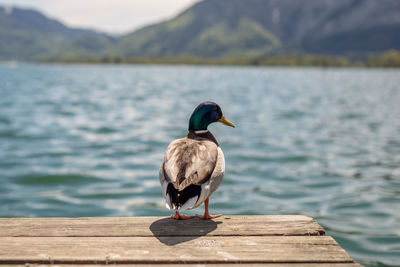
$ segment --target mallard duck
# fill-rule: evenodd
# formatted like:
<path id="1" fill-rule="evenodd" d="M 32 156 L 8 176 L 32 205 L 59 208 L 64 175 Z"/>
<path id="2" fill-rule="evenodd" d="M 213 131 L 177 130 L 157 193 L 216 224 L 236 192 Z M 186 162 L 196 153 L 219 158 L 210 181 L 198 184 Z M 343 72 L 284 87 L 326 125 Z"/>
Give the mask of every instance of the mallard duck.
<path id="1" fill-rule="evenodd" d="M 228 126 L 235 127 L 233 123 L 229 121 L 224 117 L 220 107 L 216 103 L 210 102 L 203 102 L 197 106 L 190 117 L 188 133 L 186 137 L 172 141 L 167 148 L 164 157 L 159 173 L 159 177 L 165 199 L 166 207 L 176 213 L 170 216 L 175 219 L 189 219 L 195 216 L 186 216 L 178 212 L 196 208 L 205 202 L 205 210 L 204 215 L 195 215 L 203 219 L 213 219 L 222 215 L 210 215 L 208 207 L 211 194 L 219 187 L 225 172 L 225 164 L 224 155 L 216 139 L 207 128 L 210 123 L 219 122 Z"/>

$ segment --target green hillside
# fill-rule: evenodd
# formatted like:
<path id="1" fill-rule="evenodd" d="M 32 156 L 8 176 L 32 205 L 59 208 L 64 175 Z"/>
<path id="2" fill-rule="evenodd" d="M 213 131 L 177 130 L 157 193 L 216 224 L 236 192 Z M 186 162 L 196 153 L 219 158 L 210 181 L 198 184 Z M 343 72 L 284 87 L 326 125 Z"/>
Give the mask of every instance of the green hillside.
<path id="1" fill-rule="evenodd" d="M 300 65 L 318 62 L 322 65 L 358 65 L 362 60 L 372 62 L 376 56 L 390 50 L 400 50 L 400 0 L 278 0 L 204 0 L 197 3 L 172 19 L 148 26 L 123 36 L 115 37 L 90 30 L 70 28 L 36 11 L 17 8 L 0 8 L 0 60 L 31 60 L 85 62 L 117 62 L 219 64 L 276 64 L 293 62 Z"/>
<path id="2" fill-rule="evenodd" d="M 178 56 L 221 57 L 227 56 L 250 57 L 255 57 L 273 51 L 281 46 L 279 39 L 257 22 L 249 18 L 243 17 L 232 23 L 220 19 L 216 17 L 211 17 L 202 21 L 196 11 L 190 9 L 171 20 L 166 22 L 148 27 L 122 37 L 119 41 L 114 52 L 123 57 L 146 56 Z M 202 29 L 198 29 L 200 24 Z"/>
<path id="3" fill-rule="evenodd" d="M 392 49 L 400 49 L 400 1 L 394 0 L 383 0 L 379 1 L 371 0 L 282 0 L 278 1 L 270 0 L 205 0 L 196 4 L 178 16 L 170 20 L 143 28 L 120 38 L 113 51 L 113 55 L 125 58 L 142 56 L 147 57 L 191 56 L 210 58 L 221 57 L 250 58 L 291 53 L 314 53 L 332 55 L 364 55 L 368 53 L 377 53 Z"/>
<path id="4" fill-rule="evenodd" d="M 57 21 L 49 18 L 36 11 L 17 8 L 6 8 L 0 7 L 0 60 L 36 60 L 45 58 L 48 59 L 58 59 L 62 57 L 90 57 L 88 56 L 98 57 L 115 42 L 115 39 L 105 34 L 89 30 L 69 28 Z"/>

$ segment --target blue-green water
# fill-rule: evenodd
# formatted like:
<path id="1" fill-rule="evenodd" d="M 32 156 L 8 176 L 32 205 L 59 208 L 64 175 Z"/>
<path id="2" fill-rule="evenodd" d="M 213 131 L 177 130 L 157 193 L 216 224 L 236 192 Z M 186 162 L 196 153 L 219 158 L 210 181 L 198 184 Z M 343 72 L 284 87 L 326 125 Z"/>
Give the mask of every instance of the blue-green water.
<path id="1" fill-rule="evenodd" d="M 348 69 L 157 66 L 38 65 L 24 64 L 16 66 L 1 64 L 0 69 L 0 217 L 79 216 L 122 216 L 167 215 L 158 180 L 158 170 L 166 147 L 170 141 L 185 135 L 190 114 L 198 103 L 209 99 L 219 103 L 226 117 L 238 126 L 234 129 L 218 124 L 210 127 L 225 153 L 227 168 L 223 184 L 211 199 L 211 210 L 222 214 L 305 214 L 313 217 L 359 262 L 371 266 L 400 264 L 400 74 L 399 70 Z"/>

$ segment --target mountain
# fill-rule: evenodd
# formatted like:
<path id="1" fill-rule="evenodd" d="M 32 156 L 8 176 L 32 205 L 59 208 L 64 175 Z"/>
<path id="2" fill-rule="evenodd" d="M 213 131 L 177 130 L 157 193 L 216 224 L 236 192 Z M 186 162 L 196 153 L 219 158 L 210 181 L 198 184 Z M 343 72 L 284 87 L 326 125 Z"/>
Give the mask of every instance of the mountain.
<path id="1" fill-rule="evenodd" d="M 70 28 L 55 20 L 33 10 L 0 7 L 0 60 L 17 60 L 106 61 L 127 61 L 137 58 L 181 58 L 228 59 L 233 58 L 241 60 L 261 59 L 271 55 L 279 56 L 312 54 L 345 56 L 364 59 L 366 55 L 392 50 L 400 50 L 400 0 L 202 0 L 170 20 L 148 26 L 120 37 L 112 37 L 106 34 L 90 30 Z"/>
<path id="2" fill-rule="evenodd" d="M 115 39 L 103 33 L 99 33 L 91 30 L 78 29 L 70 28 L 55 20 L 51 19 L 36 11 L 17 8 L 0 7 L 0 60 L 8 60 L 12 59 L 21 60 L 33 60 L 45 57 L 59 57 L 60 53 L 64 53 L 73 56 L 78 56 L 97 55 L 97 52 L 111 45 Z"/>
<path id="3" fill-rule="evenodd" d="M 119 40 L 115 50 L 121 57 L 152 56 L 185 56 L 189 55 L 203 57 L 256 57 L 270 54 L 295 52 L 345 55 L 351 53 L 381 52 L 390 49 L 400 49 L 400 1 L 395 0 L 256 0 L 204 0 L 196 4 L 171 20 L 149 26 L 124 36 Z"/>

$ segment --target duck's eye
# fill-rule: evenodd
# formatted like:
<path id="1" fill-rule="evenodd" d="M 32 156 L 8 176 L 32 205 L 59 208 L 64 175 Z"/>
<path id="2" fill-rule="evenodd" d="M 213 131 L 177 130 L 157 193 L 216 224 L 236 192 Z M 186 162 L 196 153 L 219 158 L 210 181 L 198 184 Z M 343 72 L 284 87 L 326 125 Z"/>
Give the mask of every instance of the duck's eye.
<path id="1" fill-rule="evenodd" d="M 217 107 L 214 107 L 213 110 L 216 111 L 217 109 Z"/>

